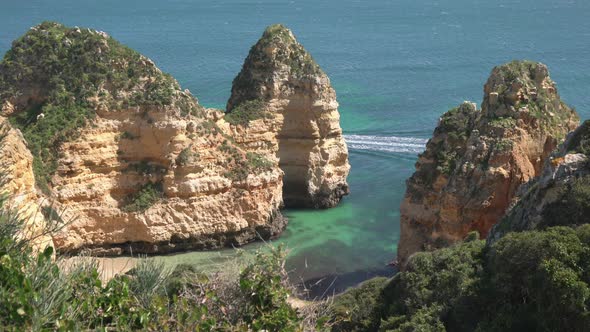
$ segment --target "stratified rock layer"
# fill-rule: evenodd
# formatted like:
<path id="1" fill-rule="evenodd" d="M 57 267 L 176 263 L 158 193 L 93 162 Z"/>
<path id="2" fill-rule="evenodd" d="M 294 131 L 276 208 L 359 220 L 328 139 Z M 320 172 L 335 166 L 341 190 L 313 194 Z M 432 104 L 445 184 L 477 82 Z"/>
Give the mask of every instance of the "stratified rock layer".
<path id="1" fill-rule="evenodd" d="M 268 28 L 258 42 L 251 50 L 243 66 L 242 70 L 233 82 L 232 94 L 228 102 L 228 121 L 235 123 L 234 130 L 237 141 L 258 151 L 264 151 L 271 155 L 276 155 L 280 161 L 279 167 L 284 171 L 283 197 L 286 207 L 306 207 L 323 208 L 335 206 L 349 190 L 346 180 L 350 168 L 347 149 L 339 123 L 338 105 L 335 92 L 331 86 L 330 80 L 298 42 L 290 31 L 281 25 L 275 25 Z"/>
<path id="2" fill-rule="evenodd" d="M 278 211 L 282 201 L 282 171 L 275 165 L 279 162 L 243 150 L 216 122 L 224 123 L 222 112 L 204 109 L 188 91 L 182 91 L 176 81 L 156 68 L 152 61 L 121 45 L 104 33 L 88 29 L 69 28 L 53 23 L 42 23 L 17 40 L 0 65 L 0 100 L 3 115 L 17 128 L 9 132 L 9 140 L 16 141 L 23 135 L 33 155 L 24 148 L 24 142 L 17 146 L 19 154 L 3 151 L 2 160 L 20 166 L 15 171 L 25 172 L 17 191 L 27 195 L 24 199 L 33 204 L 39 194 L 34 187 L 32 173 L 56 210 L 65 212 L 61 219 L 73 221 L 52 239 L 60 252 L 76 252 L 87 249 L 108 254 L 117 254 L 131 250 L 136 253 L 157 253 L 188 249 L 201 249 L 242 244 L 260 237 L 267 238 L 279 234 L 287 224 Z"/>
<path id="3" fill-rule="evenodd" d="M 494 68 L 484 88 L 484 99 L 481 110 L 477 110 L 475 104 L 465 103 L 443 115 L 424 153 L 420 155 L 414 175 L 407 181 L 407 191 L 401 207 L 401 237 L 398 249 L 398 258 L 403 265 L 409 256 L 418 251 L 435 249 L 459 241 L 471 231 L 476 230 L 485 237 L 493 225 L 498 222 L 512 202 L 519 186 L 541 173 L 543 165 L 548 156 L 569 131 L 573 130 L 579 121 L 576 113 L 561 101 L 554 82 L 550 79 L 546 65 L 530 62 L 513 62 Z"/>
<path id="4" fill-rule="evenodd" d="M 256 231 L 266 238 L 280 233 L 285 226 L 278 210 L 281 202 L 281 171 L 277 168 L 269 168 L 256 173 L 248 171 L 241 180 L 228 173 L 228 169 L 239 166 L 233 158 L 244 158 L 242 151 L 226 142 L 229 152 L 219 149 L 225 139 L 220 132 L 204 133 L 198 129 L 214 123 L 192 118 L 181 118 L 172 109 L 164 110 L 155 109 L 150 111 L 138 110 L 97 113 L 92 127 L 84 129 L 78 140 L 64 144 L 57 175 L 53 178 L 55 198 L 78 219 L 62 234 L 55 237 L 56 246 L 63 250 L 81 247 L 110 247 L 138 252 L 164 252 L 185 249 L 205 249 L 231 245 L 240 245 L 257 237 Z M 162 199 L 143 211 L 125 211 L 128 200 L 147 182 L 161 185 Z M 182 162 L 181 154 L 188 155 Z"/>
<path id="5" fill-rule="evenodd" d="M 290 206 L 330 207 L 336 205 L 349 190 L 345 180 L 349 170 L 347 149 L 342 137 L 334 92 L 327 77 L 288 30 L 281 26 L 270 27 L 254 47 L 235 81 L 229 106 L 230 113 L 203 108 L 188 90 L 182 90 L 174 79 L 157 68 L 151 60 L 122 45 L 103 32 L 46 22 L 33 28 L 15 42 L 0 64 L 0 120 L 10 128 L 0 161 L 10 165 L 10 181 L 5 189 L 18 195 L 19 208 L 29 211 L 44 210 L 47 218 L 71 221 L 63 231 L 53 235 L 53 243 L 60 252 L 75 253 L 85 250 L 103 254 L 140 253 L 159 253 L 190 249 L 206 249 L 243 244 L 258 238 L 268 239 L 281 233 L 287 223 L 278 210 L 283 204 L 283 191 Z M 43 225 L 43 216 L 32 224 Z"/>

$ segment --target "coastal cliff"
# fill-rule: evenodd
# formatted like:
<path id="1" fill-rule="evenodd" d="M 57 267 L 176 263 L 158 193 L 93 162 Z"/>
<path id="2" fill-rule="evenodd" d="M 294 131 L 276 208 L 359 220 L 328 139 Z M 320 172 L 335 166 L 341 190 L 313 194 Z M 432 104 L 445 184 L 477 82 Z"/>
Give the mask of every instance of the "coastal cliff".
<path id="1" fill-rule="evenodd" d="M 258 135 L 250 132 L 256 128 L 255 120 L 249 125 L 228 120 L 222 111 L 204 108 L 188 90 L 182 90 L 176 80 L 164 73 L 149 59 L 122 45 L 103 32 L 79 28 L 68 28 L 56 23 L 42 23 L 18 39 L 0 64 L 0 97 L 3 121 L 10 122 L 10 136 L 22 135 L 28 149 L 34 182 L 29 183 L 32 203 L 38 195 L 52 204 L 52 208 L 65 212 L 59 218 L 73 221 L 52 239 L 60 252 L 76 252 L 87 249 L 104 254 L 120 254 L 131 250 L 136 253 L 159 253 L 190 249 L 205 249 L 244 244 L 259 237 L 267 239 L 281 233 L 287 223 L 278 210 L 283 204 L 283 171 L 279 165 L 280 156 L 270 150 L 265 135 L 272 141 L 276 135 L 265 126 Z M 337 200 L 330 184 L 343 180 L 328 167 L 316 171 L 308 187 L 318 186 L 323 203 L 316 206 L 334 206 Z M 331 156 L 330 142 L 320 136 L 307 147 L 323 156 Z M 316 122 L 308 123 L 303 120 L 293 124 L 293 130 L 304 132 L 308 126 L 317 127 Z M 329 135 L 341 134 L 335 107 L 331 114 L 336 127 Z M 312 90 L 300 91 L 300 98 L 316 101 L 315 96 L 307 96 Z M 317 102 L 318 117 L 322 118 L 322 105 Z M 3 152 L 2 160 L 16 157 Z M 347 150 L 342 139 L 340 149 Z"/>
<path id="2" fill-rule="evenodd" d="M 526 61 L 516 61 L 494 68 L 484 88 L 484 97 L 481 111 L 474 104 L 467 102 L 444 114 L 416 165 L 416 171 L 407 182 L 407 191 L 401 206 L 401 237 L 398 249 L 398 259 L 403 265 L 414 252 L 444 247 L 461 240 L 471 231 L 475 230 L 485 238 L 493 225 L 498 222 L 513 201 L 520 185 L 541 174 L 543 166 L 549 155 L 565 137 L 578 123 L 578 115 L 562 101 L 545 65 Z"/>
<path id="3" fill-rule="evenodd" d="M 244 126 L 232 127 L 237 141 L 257 151 L 262 148 L 279 159 L 279 166 L 284 173 L 283 197 L 286 207 L 301 207 L 324 208 L 336 206 L 343 196 L 350 192 L 346 181 L 350 168 L 347 149 L 339 122 L 338 105 L 335 92 L 328 77 L 315 62 L 311 56 L 297 41 L 292 33 L 282 25 L 273 25 L 266 29 L 262 37 L 252 48 L 240 72 L 233 82 L 232 93 L 227 105 L 228 113 L 226 117 L 232 122 L 244 122 Z"/>
<path id="4" fill-rule="evenodd" d="M 506 234 L 510 232 L 519 232 L 545 228 L 555 226 L 569 226 L 574 227 L 587 223 L 590 212 L 590 145 L 590 121 L 586 120 L 583 124 L 574 131 L 545 164 L 543 171 L 539 177 L 522 186 L 518 192 L 519 202 L 509 210 L 501 221 L 493 227 L 487 240 L 489 244 L 493 244 Z"/>
<path id="5" fill-rule="evenodd" d="M 7 195 L 8 200 L 6 204 L 24 218 L 23 235 L 34 239 L 33 244 L 35 250 L 41 250 L 48 246 L 53 246 L 52 238 L 44 232 L 46 228 L 46 221 L 41 206 L 43 202 L 43 198 L 36 191 L 33 169 L 33 157 L 27 147 L 23 136 L 16 130 L 11 128 L 4 117 L 0 117 L 0 160 L 0 166 L 4 173 L 0 175 L 0 185 L 2 188 L 0 195 Z"/>

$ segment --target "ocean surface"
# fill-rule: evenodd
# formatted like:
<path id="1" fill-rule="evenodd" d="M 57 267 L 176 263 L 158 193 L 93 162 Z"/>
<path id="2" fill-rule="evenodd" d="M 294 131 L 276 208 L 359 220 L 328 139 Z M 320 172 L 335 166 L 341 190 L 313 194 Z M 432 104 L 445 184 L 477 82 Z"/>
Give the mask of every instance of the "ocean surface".
<path id="1" fill-rule="evenodd" d="M 516 59 L 530 59 L 547 64 L 564 100 L 576 108 L 583 118 L 590 117 L 590 1 L 586 0 L 310 0 L 170 0 L 101 0 L 0 0 L 0 55 L 9 49 L 12 41 L 26 32 L 28 28 L 45 20 L 58 21 L 70 26 L 90 27 L 103 31 L 154 60 L 161 69 L 173 75 L 183 87 L 191 90 L 205 106 L 223 108 L 230 94 L 232 80 L 238 72 L 249 50 L 268 24 L 282 23 L 289 27 L 330 77 L 338 95 L 343 129 L 349 146 L 352 169 L 349 180 L 352 193 L 336 208 L 322 211 L 296 210 L 285 211 L 291 222 L 279 241 L 291 249 L 288 265 L 294 280 L 307 280 L 309 284 L 320 280 L 337 288 L 342 288 L 377 274 L 389 274 L 394 271 L 384 265 L 394 258 L 399 235 L 399 206 L 405 192 L 405 180 L 412 174 L 414 164 L 442 113 L 465 100 L 481 102 L 485 80 L 494 66 Z M 205 267 L 214 265 L 233 255 L 232 249 L 217 252 L 189 253 L 163 257 L 168 263 L 186 262 Z M 245 248 L 250 251 L 260 245 L 254 244 Z"/>

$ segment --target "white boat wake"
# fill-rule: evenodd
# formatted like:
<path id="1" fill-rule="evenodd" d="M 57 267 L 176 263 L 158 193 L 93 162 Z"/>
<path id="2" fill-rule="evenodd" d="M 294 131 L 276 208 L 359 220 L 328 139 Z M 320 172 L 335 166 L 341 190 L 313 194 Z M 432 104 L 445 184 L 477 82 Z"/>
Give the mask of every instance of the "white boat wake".
<path id="1" fill-rule="evenodd" d="M 413 153 L 417 154 L 423 152 L 426 144 L 428 140 L 426 139 L 408 137 L 386 136 L 358 135 L 344 135 L 345 140 L 350 150 L 362 150 L 377 151 L 399 153 Z"/>

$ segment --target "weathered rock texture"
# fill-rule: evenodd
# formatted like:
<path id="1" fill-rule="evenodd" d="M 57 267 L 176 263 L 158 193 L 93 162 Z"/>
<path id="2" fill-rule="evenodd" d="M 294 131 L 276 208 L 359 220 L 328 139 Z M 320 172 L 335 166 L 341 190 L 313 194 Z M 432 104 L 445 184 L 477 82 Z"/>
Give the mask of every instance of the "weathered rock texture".
<path id="1" fill-rule="evenodd" d="M 313 195 L 313 206 L 334 206 L 348 190 L 345 180 L 348 169 L 347 154 L 339 125 L 334 92 L 327 77 L 315 66 L 316 76 L 303 75 L 298 82 L 277 63 L 256 63 L 257 67 L 265 73 L 276 73 L 263 79 L 277 78 L 277 89 L 287 89 L 287 80 L 293 80 L 291 99 L 269 99 L 264 109 L 281 111 L 271 118 L 230 124 L 221 111 L 202 108 L 188 90 L 183 91 L 175 80 L 162 72 L 148 59 L 121 45 L 104 33 L 87 29 L 69 28 L 53 23 L 42 23 L 18 40 L 0 64 L 0 101 L 3 121 L 8 118 L 13 126 L 8 139 L 16 144 L 4 146 L 0 160 L 15 165 L 11 191 L 26 195 L 21 200 L 33 204 L 42 196 L 53 202 L 55 210 L 65 211 L 61 218 L 74 221 L 52 239 L 60 252 L 76 252 L 87 249 L 106 254 L 118 254 L 131 250 L 136 253 L 158 253 L 189 249 L 203 249 L 242 244 L 258 237 L 268 238 L 280 234 L 287 223 L 278 210 L 283 203 L 283 168 L 294 179 L 299 168 L 305 170 L 306 192 Z M 311 59 L 299 44 L 276 44 L 271 54 L 292 53 L 295 45 L 305 59 Z M 306 63 L 295 61 L 289 71 L 307 71 Z M 244 90 L 249 83 L 246 78 L 235 79 Z M 252 78 L 252 85 L 259 88 L 259 78 Z M 284 33 L 295 42 L 290 32 L 282 27 Z M 287 190 L 293 200 L 298 199 L 292 190 Z M 288 152 L 286 156 L 277 155 L 277 151 Z M 33 173 L 38 187 L 45 193 L 35 188 Z"/>
<path id="2" fill-rule="evenodd" d="M 509 232 L 533 230 L 553 226 L 574 226 L 589 222 L 590 215 L 590 122 L 587 120 L 569 136 L 565 143 L 545 162 L 544 169 L 541 175 L 522 186 L 518 192 L 518 202 L 510 209 L 502 220 L 493 227 L 488 237 L 488 243 L 493 243 L 504 235 Z"/>
<path id="3" fill-rule="evenodd" d="M 276 155 L 280 161 L 280 167 L 284 172 L 283 196 L 286 207 L 306 207 L 323 208 L 335 206 L 349 190 L 346 180 L 350 168 L 347 149 L 339 123 L 338 103 L 329 79 L 300 44 L 296 40 L 291 31 L 280 25 L 275 25 L 268 28 L 258 42 L 251 50 L 240 72 L 233 82 L 232 93 L 227 106 L 229 119 L 244 118 L 254 119 L 248 125 L 235 128 L 237 141 L 259 150 L 264 148 L 268 153 Z"/>
<path id="4" fill-rule="evenodd" d="M 284 224 L 278 209 L 281 202 L 281 171 L 275 167 L 245 174 L 243 178 L 236 178 L 228 173 L 228 169 L 243 167 L 244 152 L 227 142 L 220 132 L 205 133 L 198 130 L 214 123 L 192 118 L 181 118 L 173 108 L 165 110 L 132 110 L 98 113 L 92 127 L 84 129 L 78 140 L 64 144 L 58 172 L 53 179 L 55 198 L 70 212 L 79 219 L 63 234 L 56 236 L 56 245 L 61 249 L 110 245 L 124 250 L 130 246 L 137 252 L 162 252 L 184 249 L 202 249 L 242 244 L 256 238 L 256 231 L 266 238 L 282 231 Z M 143 211 L 129 212 L 124 209 L 129 200 L 146 182 L 161 185 L 162 198 Z M 187 156 L 185 161 L 181 161 L 181 153 Z M 220 150 L 221 145 L 227 147 L 228 151 Z M 122 136 L 127 132 L 129 137 Z"/>
<path id="5" fill-rule="evenodd" d="M 484 98 L 481 110 L 477 110 L 475 104 L 467 102 L 443 115 L 424 153 L 420 155 L 414 175 L 407 181 L 407 191 L 401 207 L 401 237 L 398 249 L 398 259 L 403 264 L 412 253 L 446 246 L 462 239 L 469 232 L 475 230 L 485 237 L 493 225 L 498 222 L 512 202 L 519 186 L 541 173 L 544 162 L 558 144 L 578 124 L 578 117 L 575 112 L 562 102 L 544 64 L 529 62 L 513 62 L 494 68 L 484 88 Z"/>
<path id="6" fill-rule="evenodd" d="M 0 176 L 0 184 L 1 186 L 0 195 L 7 195 L 8 199 L 7 205 L 18 213 L 25 220 L 24 231 L 22 236 L 33 240 L 33 246 L 37 249 L 42 249 L 49 245 L 53 245 L 52 240 L 49 234 L 45 234 L 46 226 L 45 219 L 41 211 L 42 198 L 37 193 L 32 166 L 33 158 L 30 152 L 26 147 L 26 143 L 20 132 L 12 128 L 5 118 L 0 117 L 0 168 L 4 172 Z"/>

